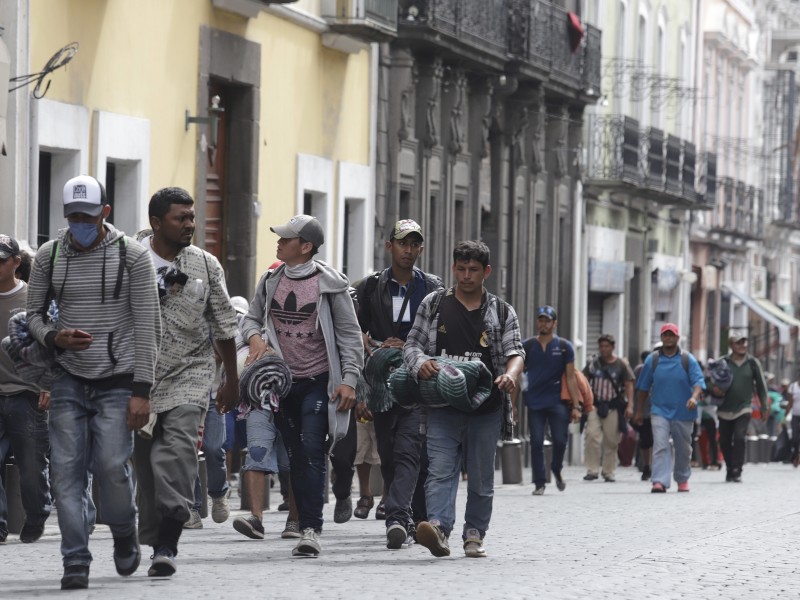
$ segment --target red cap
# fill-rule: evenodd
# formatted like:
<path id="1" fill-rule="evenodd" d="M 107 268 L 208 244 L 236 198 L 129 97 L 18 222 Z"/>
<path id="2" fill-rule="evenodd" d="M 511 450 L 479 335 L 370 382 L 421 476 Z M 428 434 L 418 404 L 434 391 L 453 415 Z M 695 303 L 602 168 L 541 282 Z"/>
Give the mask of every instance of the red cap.
<path id="1" fill-rule="evenodd" d="M 679 336 L 679 331 L 677 325 L 673 323 L 666 323 L 661 327 L 660 334 L 662 335 L 667 332 L 672 332 L 675 336 Z"/>

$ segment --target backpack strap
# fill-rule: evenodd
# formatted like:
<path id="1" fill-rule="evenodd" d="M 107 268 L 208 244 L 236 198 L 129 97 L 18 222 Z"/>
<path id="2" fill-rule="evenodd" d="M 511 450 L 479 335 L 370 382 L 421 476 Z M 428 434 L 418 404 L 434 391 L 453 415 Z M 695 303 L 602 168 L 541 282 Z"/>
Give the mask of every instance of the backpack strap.
<path id="1" fill-rule="evenodd" d="M 119 263 L 116 283 L 113 297 L 115 300 L 119 299 L 122 286 L 123 272 L 127 265 L 127 240 L 125 236 L 121 236 L 118 241 L 119 251 Z"/>
<path id="2" fill-rule="evenodd" d="M 55 297 L 55 292 L 52 281 L 53 277 L 53 271 L 58 253 L 58 239 L 55 239 L 51 251 L 49 261 L 49 276 L 48 289 L 46 293 L 44 303 L 41 310 L 42 319 L 46 320 L 49 309 L 52 301 Z"/>

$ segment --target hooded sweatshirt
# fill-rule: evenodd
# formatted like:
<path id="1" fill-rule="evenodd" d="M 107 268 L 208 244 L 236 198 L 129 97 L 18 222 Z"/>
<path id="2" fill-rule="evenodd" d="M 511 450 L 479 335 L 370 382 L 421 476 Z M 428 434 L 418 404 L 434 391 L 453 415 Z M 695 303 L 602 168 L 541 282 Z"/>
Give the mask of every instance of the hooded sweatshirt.
<path id="1" fill-rule="evenodd" d="M 29 329 L 38 341 L 56 350 L 58 364 L 73 376 L 105 389 L 129 387 L 134 395 L 148 398 L 154 379 L 154 368 L 161 332 L 158 295 L 155 274 L 149 252 L 140 244 L 105 222 L 106 236 L 97 246 L 88 251 L 79 251 L 72 243 L 68 229 L 59 231 L 57 251 L 51 277 L 50 265 L 53 240 L 43 244 L 36 253 L 30 279 L 27 304 Z M 88 349 L 81 351 L 63 350 L 55 347 L 54 340 L 58 329 L 80 329 L 92 335 L 93 341 Z M 43 320 L 41 313 L 51 281 L 59 311 L 58 326 Z M 125 246 L 126 263 L 120 266 L 120 239 Z M 113 297 L 121 274 L 121 285 L 118 298 Z"/>

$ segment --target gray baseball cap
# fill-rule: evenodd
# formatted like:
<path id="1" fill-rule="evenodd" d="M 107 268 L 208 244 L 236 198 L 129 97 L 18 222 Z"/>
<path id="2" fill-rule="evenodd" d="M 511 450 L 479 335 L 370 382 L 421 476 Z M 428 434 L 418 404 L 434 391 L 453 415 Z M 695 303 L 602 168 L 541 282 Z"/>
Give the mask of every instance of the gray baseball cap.
<path id="1" fill-rule="evenodd" d="M 285 225 L 270 227 L 270 230 L 282 238 L 290 239 L 299 237 L 311 243 L 318 248 L 324 244 L 324 231 L 321 225 L 317 219 L 309 215 L 296 215 L 289 220 Z"/>

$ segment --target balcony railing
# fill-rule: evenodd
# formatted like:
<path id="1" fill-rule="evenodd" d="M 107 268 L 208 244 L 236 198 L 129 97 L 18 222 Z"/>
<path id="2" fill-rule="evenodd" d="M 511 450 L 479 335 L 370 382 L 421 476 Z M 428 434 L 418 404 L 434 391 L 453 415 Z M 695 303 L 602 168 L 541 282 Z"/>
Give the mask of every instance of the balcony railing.
<path id="1" fill-rule="evenodd" d="M 732 234 L 751 239 L 759 239 L 764 237 L 764 196 L 763 191 L 738 180 L 728 177 L 719 178 L 717 189 L 717 203 L 712 213 L 711 228 L 725 233 Z"/>
<path id="2" fill-rule="evenodd" d="M 322 16 L 328 23 L 331 31 L 351 35 L 369 41 L 389 41 L 395 38 L 397 34 L 398 0 L 323 0 L 322 7 Z"/>
<path id="3" fill-rule="evenodd" d="M 546 0 L 400 0 L 400 30 L 436 45 L 452 43 L 465 44 L 491 62 L 502 64 L 511 59 L 571 88 L 599 93 L 601 78 L 601 32 L 593 26 L 585 25 L 584 38 L 574 53 L 570 45 L 568 29 L 568 12 Z"/>
<path id="4" fill-rule="evenodd" d="M 695 186 L 695 168 L 696 154 L 694 145 L 675 136 L 664 136 L 664 132 L 656 128 L 641 128 L 635 119 L 622 115 L 591 115 L 588 121 L 588 146 L 587 185 L 598 190 L 604 189 L 629 192 L 668 205 L 694 205 L 698 196 Z"/>

